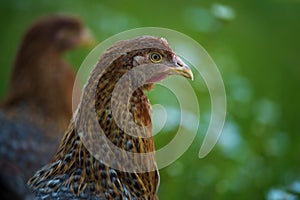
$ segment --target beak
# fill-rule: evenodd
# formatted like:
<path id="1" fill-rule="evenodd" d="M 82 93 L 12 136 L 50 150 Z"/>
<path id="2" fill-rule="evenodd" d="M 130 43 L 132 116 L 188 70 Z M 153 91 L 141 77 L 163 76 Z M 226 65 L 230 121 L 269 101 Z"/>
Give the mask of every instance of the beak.
<path id="1" fill-rule="evenodd" d="M 188 78 L 192 80 L 193 80 L 193 74 L 191 70 L 178 56 L 174 56 L 174 57 L 173 61 L 177 64 L 176 65 L 175 67 L 170 67 L 169 70 L 169 74 L 172 75 L 180 75 L 186 78 Z"/>
<path id="2" fill-rule="evenodd" d="M 85 28 L 87 29 L 84 29 L 81 33 L 80 37 L 80 41 L 78 45 L 78 46 L 83 47 L 94 47 L 92 46 L 96 45 L 96 41 L 91 33 L 89 29 Z"/>

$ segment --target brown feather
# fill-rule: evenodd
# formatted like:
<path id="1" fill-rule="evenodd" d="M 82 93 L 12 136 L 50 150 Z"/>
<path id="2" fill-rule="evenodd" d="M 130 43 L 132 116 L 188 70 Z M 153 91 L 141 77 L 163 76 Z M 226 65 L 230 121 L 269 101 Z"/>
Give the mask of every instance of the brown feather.
<path id="1" fill-rule="evenodd" d="M 26 180 L 38 169 L 50 161 L 64 132 L 68 125 L 72 114 L 72 94 L 75 77 L 75 74 L 73 70 L 63 57 L 64 52 L 79 46 L 82 41 L 82 34 L 85 29 L 82 24 L 77 18 L 58 15 L 52 15 L 41 19 L 34 23 L 25 34 L 16 56 L 10 80 L 7 94 L 4 100 L 1 104 L 0 115 L 0 138 L 1 152 L 0 167 L 1 171 L 0 176 L 0 183 L 2 188 L 7 186 L 7 191 L 0 191 L 4 193 L 18 194 L 21 199 L 25 197 L 24 191 L 19 190 L 12 181 L 21 177 L 20 185 L 26 187 Z M 15 171 L 7 170 L 6 165 L 14 166 Z M 9 180 L 7 176 L 13 176 Z"/>

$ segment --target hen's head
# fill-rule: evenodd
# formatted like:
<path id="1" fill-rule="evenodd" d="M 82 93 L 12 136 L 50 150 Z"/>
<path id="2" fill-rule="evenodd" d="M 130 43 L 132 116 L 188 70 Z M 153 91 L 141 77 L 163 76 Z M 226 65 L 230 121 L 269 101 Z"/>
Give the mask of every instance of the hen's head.
<path id="1" fill-rule="evenodd" d="M 153 83 L 158 82 L 170 75 L 180 75 L 193 80 L 193 75 L 191 70 L 171 48 L 165 39 L 151 36 L 141 36 L 132 39 L 120 41 L 116 43 L 106 51 L 103 54 L 94 71 L 94 75 L 99 76 L 94 78 L 99 80 L 99 84 L 108 79 L 111 84 L 118 82 L 125 74 L 134 82 L 139 82 L 136 84 L 145 85 L 144 89 L 150 89 Z"/>
<path id="2" fill-rule="evenodd" d="M 41 43 L 44 49 L 48 45 L 49 47 L 53 47 L 56 51 L 64 51 L 73 48 L 77 46 L 91 43 L 92 39 L 88 30 L 84 26 L 80 20 L 74 17 L 59 15 L 52 15 L 43 18 L 36 22 L 32 26 L 25 35 L 23 42 L 24 45 L 29 46 L 31 43 L 36 44 Z"/>

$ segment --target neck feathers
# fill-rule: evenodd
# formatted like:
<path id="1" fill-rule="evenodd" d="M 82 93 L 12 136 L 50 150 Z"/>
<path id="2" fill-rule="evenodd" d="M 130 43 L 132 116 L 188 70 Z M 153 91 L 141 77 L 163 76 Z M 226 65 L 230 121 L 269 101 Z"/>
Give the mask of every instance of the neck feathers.
<path id="1" fill-rule="evenodd" d="M 52 164 L 50 177 L 54 174 L 68 174 L 69 178 L 65 181 L 69 186 L 74 194 L 78 194 L 87 189 L 92 190 L 98 195 L 105 194 L 111 189 L 113 189 L 112 197 L 120 196 L 141 198 L 146 196 L 156 200 L 156 194 L 159 181 L 159 177 L 156 165 L 153 139 L 151 129 L 151 119 L 150 115 L 151 109 L 148 99 L 141 88 L 134 90 L 127 86 L 128 82 L 123 83 L 123 89 L 114 96 L 114 91 L 118 81 L 113 75 L 125 73 L 121 71 L 118 72 L 103 74 L 101 78 L 94 77 L 97 73 L 94 71 L 84 91 L 79 107 L 67 133 L 65 135 Z M 60 163 L 53 167 L 53 163 Z M 99 80 L 95 82 L 90 80 Z"/>

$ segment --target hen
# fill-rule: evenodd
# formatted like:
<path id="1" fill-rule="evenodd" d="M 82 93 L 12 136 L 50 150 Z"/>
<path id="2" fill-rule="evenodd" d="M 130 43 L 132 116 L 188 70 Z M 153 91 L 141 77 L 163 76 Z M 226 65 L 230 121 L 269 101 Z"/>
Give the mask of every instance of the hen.
<path id="1" fill-rule="evenodd" d="M 75 77 L 74 72 L 69 65 L 63 58 L 63 53 L 81 45 L 87 44 L 90 40 L 87 30 L 79 20 L 73 17 L 55 15 L 43 18 L 33 24 L 31 28 L 25 34 L 16 56 L 10 81 L 7 95 L 1 105 L 0 114 L 0 190 L 1 199 L 23 199 L 26 192 L 26 182 L 34 173 L 38 169 L 50 161 L 53 156 L 65 129 L 67 128 L 72 114 L 72 94 Z"/>
<path id="2" fill-rule="evenodd" d="M 153 84 L 172 74 L 178 74 L 192 79 L 193 75 L 191 71 L 172 50 L 165 39 L 148 36 L 142 36 L 130 40 L 120 41 L 105 51 L 91 74 L 83 92 L 80 103 L 61 142 L 57 152 L 52 162 L 41 169 L 27 182 L 35 196 L 34 200 L 49 199 L 92 199 L 96 200 L 111 199 L 157 199 L 157 190 L 159 182 L 159 176 L 155 159 L 155 152 L 151 129 L 151 106 L 144 92 L 153 88 Z"/>

